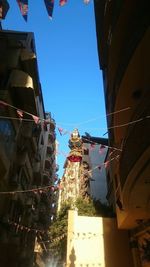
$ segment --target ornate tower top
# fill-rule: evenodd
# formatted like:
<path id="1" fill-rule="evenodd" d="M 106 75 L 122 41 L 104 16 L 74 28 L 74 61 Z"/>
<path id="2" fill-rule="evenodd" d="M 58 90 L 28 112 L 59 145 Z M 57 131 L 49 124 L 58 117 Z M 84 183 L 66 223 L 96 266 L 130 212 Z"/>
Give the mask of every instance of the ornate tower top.
<path id="1" fill-rule="evenodd" d="M 74 129 L 74 130 L 71 135 L 69 142 L 69 148 L 72 150 L 76 149 L 75 150 L 81 149 L 82 145 L 82 139 L 81 139 L 79 134 L 78 129 Z"/>

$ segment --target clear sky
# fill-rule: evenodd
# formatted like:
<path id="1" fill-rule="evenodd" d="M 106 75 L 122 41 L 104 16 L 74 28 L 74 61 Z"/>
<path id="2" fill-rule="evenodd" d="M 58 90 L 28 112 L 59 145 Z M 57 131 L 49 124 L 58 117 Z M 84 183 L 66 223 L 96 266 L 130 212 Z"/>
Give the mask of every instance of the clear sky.
<path id="1" fill-rule="evenodd" d="M 5 20 L 2 24 L 4 29 L 13 30 L 34 32 L 37 54 L 40 79 L 44 98 L 45 110 L 50 111 L 58 126 L 70 132 L 77 126 L 81 135 L 87 132 L 94 136 L 102 136 L 106 131 L 105 108 L 104 101 L 102 77 L 99 65 L 97 50 L 95 22 L 93 1 L 91 0 L 89 4 L 85 5 L 82 0 L 68 0 L 68 3 L 62 7 L 59 6 L 59 0 L 55 0 L 53 19 L 49 19 L 43 0 L 29 0 L 29 4 L 28 23 L 25 22 L 21 15 L 17 4 L 15 0 L 8 0 L 10 5 L 10 9 Z M 64 152 L 68 151 L 68 147 L 69 133 L 61 137 L 57 130 L 57 138 L 59 142 L 59 150 Z M 60 176 L 62 175 L 65 158 L 63 155 L 59 155 L 58 160 L 60 167 Z"/>

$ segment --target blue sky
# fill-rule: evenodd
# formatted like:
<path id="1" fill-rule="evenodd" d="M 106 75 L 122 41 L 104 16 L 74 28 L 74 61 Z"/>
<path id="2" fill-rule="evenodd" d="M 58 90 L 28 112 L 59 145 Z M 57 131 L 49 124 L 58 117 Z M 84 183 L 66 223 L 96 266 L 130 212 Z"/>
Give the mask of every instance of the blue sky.
<path id="1" fill-rule="evenodd" d="M 58 5 L 59 0 L 55 0 L 55 4 L 52 21 L 49 19 L 43 0 L 29 0 L 29 6 L 28 23 L 25 22 L 21 15 L 17 4 L 15 0 L 8 0 L 11 7 L 5 20 L 2 24 L 4 29 L 13 30 L 34 32 L 37 54 L 40 79 L 44 98 L 45 110 L 51 112 L 58 126 L 70 132 L 77 126 L 81 135 L 87 132 L 95 136 L 102 136 L 106 131 L 105 108 L 103 90 L 103 84 L 98 60 L 95 23 L 93 1 L 91 0 L 89 4 L 85 5 L 82 0 L 68 0 L 68 2 L 63 8 Z M 57 138 L 59 142 L 59 149 L 64 152 L 68 151 L 68 146 L 69 134 L 61 137 L 57 130 Z M 65 156 L 61 155 L 58 158 L 58 163 L 60 166 L 60 177 L 63 172 L 63 164 L 65 160 Z"/>

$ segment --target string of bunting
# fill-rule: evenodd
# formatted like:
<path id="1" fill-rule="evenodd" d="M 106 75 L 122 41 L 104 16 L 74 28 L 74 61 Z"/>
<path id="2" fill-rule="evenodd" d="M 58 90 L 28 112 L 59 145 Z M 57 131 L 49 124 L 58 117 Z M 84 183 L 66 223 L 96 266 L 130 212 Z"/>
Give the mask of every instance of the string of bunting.
<path id="1" fill-rule="evenodd" d="M 90 142 L 90 150 L 96 149 L 95 148 L 98 144 L 99 146 L 99 153 L 102 154 L 103 154 L 105 148 L 108 148 L 112 151 L 110 152 L 117 151 L 122 151 L 122 149 L 106 145 L 100 144 L 96 142 L 92 141 L 88 138 L 83 137 L 85 138 L 83 138 L 84 141 L 88 141 L 89 144 Z"/>
<path id="2" fill-rule="evenodd" d="M 28 16 L 29 2 L 28 0 L 17 0 L 17 3 L 19 7 L 21 13 L 25 21 L 27 21 Z M 49 18 L 52 19 L 53 12 L 54 8 L 55 0 L 44 0 L 44 2 Z M 68 1 L 66 0 L 59 0 L 59 6 L 61 6 L 61 7 L 65 5 Z M 84 3 L 87 4 L 91 1 L 89 0 L 83 0 Z"/>
<path id="3" fill-rule="evenodd" d="M 55 238 L 53 238 L 45 241 L 37 242 L 40 243 L 53 243 L 61 240 L 68 234 L 65 233 L 60 236 Z"/>
<path id="4" fill-rule="evenodd" d="M 77 125 L 78 126 L 89 123 L 90 122 L 98 120 L 101 118 L 109 117 L 109 116 L 122 112 L 126 111 L 131 109 L 131 107 L 125 107 L 127 108 L 123 108 L 121 109 L 110 113 L 106 113 L 106 115 L 104 115 L 94 118 L 90 119 L 80 123 L 72 123 L 74 124 L 70 123 L 65 124 L 67 123 L 59 123 L 59 124 L 63 125 L 61 124 L 69 125 L 73 125 L 71 126 Z"/>
<path id="5" fill-rule="evenodd" d="M 37 124 L 44 122 L 46 124 L 50 124 L 48 123 L 53 122 L 53 120 L 49 121 L 51 120 L 47 119 L 49 120 L 38 117 L 40 116 L 35 116 L 35 115 L 26 111 L 19 109 L 18 108 L 14 106 L 9 104 L 10 103 L 5 102 L 2 100 L 0 100 L 0 108 L 9 107 L 14 108 L 16 111 L 19 118 L 15 117 L 5 117 L 8 119 L 22 120 L 29 121 L 33 121 Z M 145 119 L 149 119 L 150 117 L 150 116 L 146 116 L 137 120 L 131 121 L 127 123 L 122 124 L 113 126 L 112 127 L 108 127 L 108 130 L 111 129 L 127 126 L 132 124 L 140 122 Z M 57 125 L 56 125 L 59 132 L 62 137 L 62 135 L 71 134 L 71 132 L 62 128 Z M 127 107 L 111 113 L 106 114 L 106 116 L 110 116 L 110 115 L 122 112 L 130 109 L 130 107 Z M 25 114 L 29 115 L 33 118 L 31 119 L 32 120 L 23 118 L 24 113 Z M 4 116 L 0 116 L 2 118 L 4 118 Z M 82 124 L 81 122 L 80 125 Z M 85 123 L 84 121 L 83 123 Z M 100 127 L 99 129 L 101 129 Z"/>
<path id="6" fill-rule="evenodd" d="M 54 121 L 47 120 L 34 115 L 26 111 L 22 110 L 20 110 L 16 107 L 5 102 L 1 100 L 0 101 L 0 108 L 3 107 L 11 107 L 15 109 L 16 109 L 17 114 L 19 117 L 20 118 L 8 117 L 0 116 L 0 118 L 3 118 L 19 120 L 33 121 L 37 124 L 44 122 L 45 124 L 46 125 Z M 137 123 L 138 123 L 146 119 L 149 119 L 150 117 L 150 115 L 149 115 L 142 117 L 136 120 L 130 121 L 126 123 L 121 124 L 112 126 L 107 128 L 108 130 L 112 129 L 119 128 L 131 125 Z M 71 132 L 62 128 L 62 127 L 57 126 L 57 128 L 61 136 L 69 133 L 70 135 L 71 133 Z M 32 120 L 22 118 L 24 113 L 31 116 L 32 118 Z M 121 112 L 127 110 L 125 109 L 121 109 L 123 110 L 115 111 L 114 113 L 106 114 L 106 116 L 107 116 Z M 102 130 L 103 129 L 104 131 L 104 128 L 98 128 Z M 128 109 L 130 108 L 126 108 Z"/>
<path id="7" fill-rule="evenodd" d="M 36 188 L 25 190 L 10 191 L 4 192 L 6 191 L 0 192 L 0 195 L 12 195 L 22 193 L 28 193 L 33 192 L 34 194 L 38 194 L 47 193 L 49 189 L 53 191 L 55 191 L 59 190 L 61 186 L 59 184 L 54 186 L 49 186 Z"/>
<path id="8" fill-rule="evenodd" d="M 34 194 L 38 194 L 47 193 L 49 189 L 53 191 L 55 191 L 63 189 L 61 185 L 58 183 L 57 185 L 49 186 L 42 187 L 29 189 L 25 190 L 10 191 L 6 191 L 0 192 L 0 195 L 11 195 L 23 193 L 29 193 L 33 192 Z M 114 160 L 118 160 L 119 156 L 120 155 L 118 155 L 114 157 L 101 164 L 94 167 L 93 169 L 84 171 L 85 174 L 90 173 L 94 170 L 97 169 L 101 170 L 103 166 L 104 167 L 106 168 L 108 167 L 110 162 Z"/>
<path id="9" fill-rule="evenodd" d="M 34 232 L 35 234 L 40 233 L 44 234 L 46 231 L 38 229 L 31 228 L 27 226 L 22 225 L 12 221 L 8 221 L 8 224 L 11 226 L 15 227 L 17 232 L 20 231 L 27 231 L 29 233 L 30 232 Z"/>
<path id="10" fill-rule="evenodd" d="M 115 150 L 122 151 L 122 149 L 110 146 L 104 145 L 100 145 L 100 151 L 99 149 L 100 154 L 102 154 L 101 151 L 102 153 L 102 148 L 109 148 Z M 84 140 L 90 142 L 88 143 L 92 143 L 91 144 L 90 150 L 92 150 L 96 147 L 95 146 L 99 144 L 99 143 L 91 141 L 87 138 L 84 138 Z M 21 120 L 19 119 L 21 118 L 12 117 L 4 116 L 0 116 L 1 119 L 8 119 L 17 120 Z M 35 119 L 33 120 L 29 119 L 20 119 L 23 120 L 28 122 L 32 122 L 34 121 L 35 123 Z M 66 153 L 61 151 L 59 152 L 57 152 L 57 154 L 61 154 L 66 156 Z M 71 134 L 71 132 L 67 131 L 65 132 Z M 58 129 L 60 133 L 60 129 L 58 127 Z M 50 122 L 46 121 L 47 124 Z M 36 119 L 36 123 L 37 125 L 37 121 Z"/>
<path id="11" fill-rule="evenodd" d="M 42 234 L 47 233 L 47 231 L 33 228 L 31 227 L 16 223 L 17 222 L 11 221 L 7 221 L 9 222 L 5 223 L 15 228 L 15 230 L 18 234 L 19 231 L 26 231 L 28 233 L 33 233 L 38 234 L 38 233 Z M 54 243 L 63 239 L 67 234 L 65 233 L 60 236 L 55 238 L 48 239 L 50 240 L 42 241 L 37 242 L 39 243 Z"/>
<path id="12" fill-rule="evenodd" d="M 118 160 L 120 156 L 121 155 L 118 155 L 114 157 L 109 160 L 108 160 L 105 162 L 101 164 L 96 166 L 92 169 L 90 170 L 84 171 L 85 174 L 90 173 L 92 173 L 93 170 L 98 169 L 101 171 L 104 166 L 105 170 L 109 165 L 111 161 L 112 162 L 114 160 Z"/>
<path id="13" fill-rule="evenodd" d="M 19 118 L 15 117 L 15 118 L 10 117 L 10 119 L 14 119 L 18 120 L 19 119 L 24 120 L 28 120 L 30 121 L 31 120 L 27 119 L 23 118 L 23 115 L 26 114 L 31 116 L 32 117 L 31 122 L 32 120 L 33 121 L 37 124 L 43 121 L 43 122 L 48 123 L 50 123 L 50 121 L 39 117 L 40 116 L 36 116 L 33 114 L 21 109 L 19 109 L 13 105 L 10 104 L 2 100 L 0 100 L 0 108 L 10 107 L 16 110 L 17 114 Z M 114 112 L 108 113 L 104 116 L 109 116 L 115 114 L 125 111 L 129 110 L 131 108 L 129 107 L 125 108 L 124 108 Z M 60 134 L 60 135 L 64 135 L 69 133 L 70 135 L 70 131 L 64 129 L 58 126 L 58 125 L 57 123 L 58 130 Z M 91 119 L 85 122 L 82 122 L 77 125 L 80 125 L 90 122 L 94 120 L 98 120 L 100 117 L 99 118 Z M 74 126 L 77 124 L 73 123 L 75 124 L 69 124 L 73 126 Z M 59 123 L 59 124 L 63 124 L 64 123 Z M 116 127 L 118 127 L 117 125 Z"/>

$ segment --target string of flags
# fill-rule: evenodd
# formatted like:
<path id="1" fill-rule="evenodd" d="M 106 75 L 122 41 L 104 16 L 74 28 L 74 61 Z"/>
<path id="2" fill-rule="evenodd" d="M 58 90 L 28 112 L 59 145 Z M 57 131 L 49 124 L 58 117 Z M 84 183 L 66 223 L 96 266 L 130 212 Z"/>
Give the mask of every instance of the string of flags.
<path id="1" fill-rule="evenodd" d="M 43 187 L 35 188 L 24 190 L 9 191 L 5 192 L 7 191 L 0 192 L 0 195 L 13 195 L 23 193 L 30 193 L 39 194 L 48 193 L 50 190 L 54 192 L 59 190 L 63 190 L 63 187 L 59 183 L 56 185 L 47 186 Z M 93 169 L 87 170 L 84 171 L 85 174 L 90 173 L 94 170 L 97 169 L 99 169 L 101 171 L 103 167 L 106 168 L 109 166 L 110 162 L 112 162 L 114 160 L 119 160 L 117 159 L 121 156 L 119 155 L 118 155 L 114 157 L 101 164 L 94 167 Z"/>
<path id="2" fill-rule="evenodd" d="M 49 192 L 49 190 L 54 191 L 56 191 L 60 189 L 61 187 L 61 185 L 57 184 L 58 185 L 48 186 L 42 187 L 29 189 L 25 190 L 10 191 L 4 192 L 6 191 L 0 192 L 0 195 L 11 195 L 23 193 L 29 193 L 33 192 L 35 194 L 40 194 Z"/>
<path id="3" fill-rule="evenodd" d="M 40 120 L 34 117 L 37 117 L 33 115 L 32 115 L 34 118 L 34 120 L 30 119 L 23 119 L 23 114 L 21 113 L 20 115 L 20 111 L 17 110 L 17 114 L 18 114 L 20 118 L 5 116 L 0 116 L 1 119 L 9 119 L 25 121 L 29 122 L 33 122 L 33 120 L 36 124 L 40 123 Z M 122 149 L 118 148 L 105 145 L 100 145 L 100 148 L 99 153 L 102 154 L 102 149 L 107 148 L 115 150 L 122 151 Z M 89 142 L 90 144 L 91 142 L 90 146 L 90 150 L 92 150 L 96 147 L 95 146 L 99 144 L 99 143 L 94 142 L 89 140 L 88 138 L 84 138 L 84 140 Z M 61 128 L 61 135 L 62 137 L 62 132 L 65 132 L 65 134 L 71 134 L 71 132 L 70 131 L 66 131 Z M 61 154 L 65 156 L 66 158 L 67 154 L 66 153 L 61 151 L 57 151 L 57 154 Z M 49 121 L 45 121 L 44 123 L 45 125 L 50 123 Z M 59 127 L 57 128 L 59 133 L 60 133 L 60 129 Z"/>
<path id="4" fill-rule="evenodd" d="M 28 0 L 17 0 L 17 3 L 19 7 L 21 13 L 25 21 L 27 21 L 28 16 L 29 2 Z M 55 2 L 57 0 L 44 0 L 44 2 L 49 18 L 52 18 Z M 66 0 L 59 0 L 59 6 L 63 7 L 68 1 Z M 89 0 L 83 0 L 84 3 L 87 4 L 91 1 Z"/>
<path id="5" fill-rule="evenodd" d="M 99 169 L 101 172 L 103 166 L 105 169 L 109 166 L 110 162 L 112 162 L 114 160 L 118 160 L 120 156 L 121 155 L 118 155 L 114 157 L 109 160 L 108 160 L 103 163 L 99 165 L 98 165 L 91 170 L 87 171 L 90 172 L 94 171 L 92 170 Z"/>
<path id="6" fill-rule="evenodd" d="M 33 233 L 37 235 L 38 234 L 42 234 L 47 233 L 47 231 L 39 229 L 34 228 L 20 224 L 13 221 L 11 221 L 7 220 L 9 221 L 5 224 L 9 224 L 8 225 L 13 227 L 16 233 L 23 232 L 21 231 L 26 231 L 28 233 Z M 55 238 L 51 238 L 48 240 L 44 241 L 40 241 L 37 243 L 54 243 L 63 239 L 64 239 L 67 234 L 66 233 L 62 234 L 62 235 Z"/>
<path id="7" fill-rule="evenodd" d="M 91 123 L 93 121 L 99 120 L 101 118 L 109 117 L 109 116 L 119 113 L 130 110 L 132 108 L 130 107 L 126 107 L 124 108 L 123 108 L 119 110 L 113 112 L 107 113 L 104 115 L 94 118 L 81 122 L 71 123 L 65 123 L 59 122 L 58 124 L 62 125 L 75 126 L 75 125 L 79 126 L 84 124 Z"/>
<path id="8" fill-rule="evenodd" d="M 67 234 L 68 233 L 66 233 L 62 234 L 62 235 L 55 238 L 52 238 L 48 240 L 39 242 L 37 243 L 54 243 L 63 239 Z"/>
<path id="9" fill-rule="evenodd" d="M 39 233 L 44 234 L 46 231 L 38 229 L 36 229 L 26 226 L 22 225 L 12 221 L 8 221 L 8 224 L 11 226 L 15 227 L 16 232 L 21 231 L 25 231 L 29 233 L 29 232 L 32 233 L 30 232 L 37 234 Z"/>
<path id="10" fill-rule="evenodd" d="M 6 117 L 9 119 L 19 120 L 19 119 L 23 121 L 32 121 L 30 122 L 34 121 L 36 125 L 37 124 L 42 123 L 42 122 L 46 125 L 52 123 L 54 123 L 54 121 L 52 120 L 40 118 L 40 117 L 26 111 L 19 109 L 16 107 L 2 100 L 0 100 L 0 108 L 10 107 L 16 110 L 18 117 L 12 118 L 14 117 Z M 128 126 L 133 124 L 138 123 L 146 119 L 149 119 L 150 117 L 150 115 L 147 115 L 147 116 L 139 118 L 139 119 L 125 123 L 117 125 L 111 126 L 113 127 L 108 127 L 108 129 L 112 129 L 124 127 L 124 126 Z M 61 127 L 60 126 L 56 125 L 59 133 L 60 133 L 61 136 L 68 134 L 71 134 L 71 132 L 67 130 L 66 130 Z M 119 113 L 124 111 L 130 109 L 130 107 L 128 107 L 111 113 L 106 114 L 106 116 L 107 116 L 114 114 Z M 32 118 L 31 120 L 29 119 L 23 118 L 24 114 L 30 115 Z M 0 116 L 0 118 L 4 118 L 4 116 Z M 96 141 L 95 144 L 97 144 Z M 82 124 L 81 122 L 80 125 Z M 101 129 L 100 127 L 99 129 Z M 117 147 L 116 149 L 118 149 Z"/>

